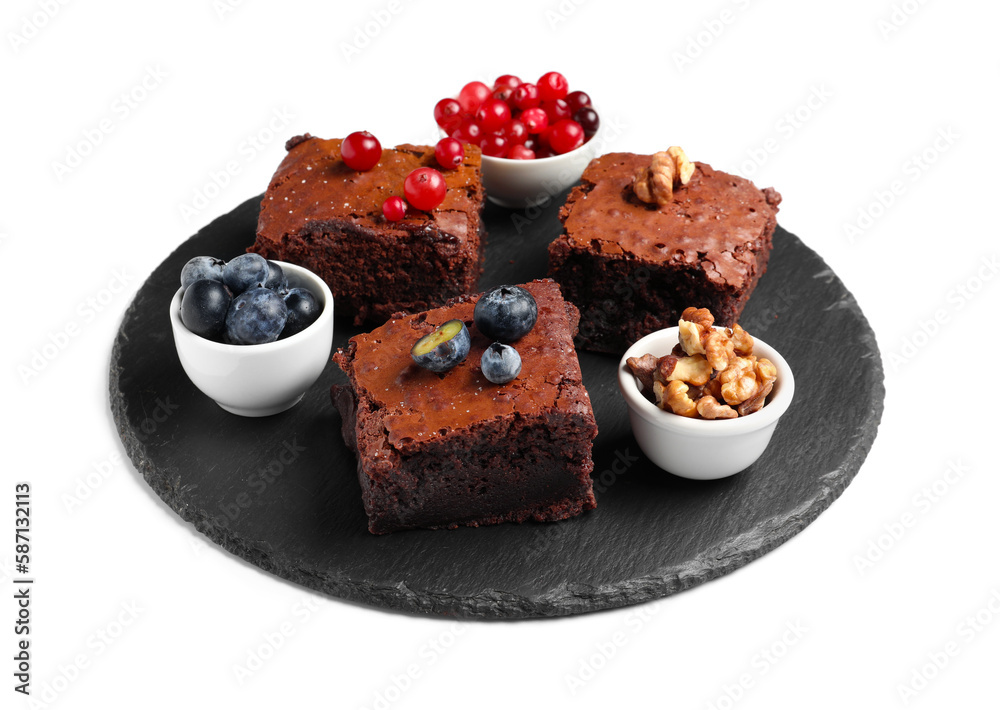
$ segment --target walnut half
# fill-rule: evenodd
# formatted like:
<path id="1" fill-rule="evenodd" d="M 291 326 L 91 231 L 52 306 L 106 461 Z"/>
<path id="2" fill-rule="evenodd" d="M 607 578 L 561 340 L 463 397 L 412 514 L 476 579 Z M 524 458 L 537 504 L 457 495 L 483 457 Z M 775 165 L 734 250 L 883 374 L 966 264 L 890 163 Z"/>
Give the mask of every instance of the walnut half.
<path id="1" fill-rule="evenodd" d="M 666 151 L 661 151 L 653 154 L 650 165 L 639 169 L 633 178 L 632 189 L 638 199 L 648 204 L 666 205 L 673 201 L 675 187 L 688 185 L 696 167 L 679 146 L 672 146 Z"/>

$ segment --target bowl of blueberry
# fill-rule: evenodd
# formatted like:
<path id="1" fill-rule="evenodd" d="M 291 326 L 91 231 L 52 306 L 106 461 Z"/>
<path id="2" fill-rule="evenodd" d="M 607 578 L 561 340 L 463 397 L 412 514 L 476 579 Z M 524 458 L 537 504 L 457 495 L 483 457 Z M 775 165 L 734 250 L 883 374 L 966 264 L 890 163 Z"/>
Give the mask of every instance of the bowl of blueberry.
<path id="1" fill-rule="evenodd" d="M 269 261 L 256 254 L 243 254 L 227 262 L 213 257 L 199 256 L 188 261 L 181 271 L 181 285 L 170 303 L 170 318 L 176 349 L 183 369 L 196 387 L 227 411 L 241 416 L 260 417 L 278 413 L 293 407 L 322 372 L 330 358 L 332 348 L 334 299 L 327 285 L 311 271 L 286 262 Z"/>
<path id="2" fill-rule="evenodd" d="M 437 153 L 457 152 L 465 144 L 477 144 L 483 152 L 483 181 L 486 195 L 492 202 L 508 208 L 523 208 L 546 204 L 561 192 L 577 182 L 587 165 L 603 148 L 596 139 L 602 124 L 587 92 L 577 90 L 571 91 L 567 79 L 559 72 L 546 72 L 534 84 L 509 74 L 498 77 L 491 87 L 480 81 L 468 82 L 455 98 L 440 99 L 434 107 L 434 119 L 445 136 L 437 146 Z"/>

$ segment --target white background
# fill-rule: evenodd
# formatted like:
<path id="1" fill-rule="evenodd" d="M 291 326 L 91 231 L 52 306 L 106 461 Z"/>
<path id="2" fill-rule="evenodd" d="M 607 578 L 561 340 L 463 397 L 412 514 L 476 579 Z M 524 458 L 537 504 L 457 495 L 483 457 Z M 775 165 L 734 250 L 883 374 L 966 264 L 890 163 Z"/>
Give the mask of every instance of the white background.
<path id="1" fill-rule="evenodd" d="M 45 707 L 377 707 L 540 706 L 712 708 L 838 707 L 953 707 L 998 702 L 994 675 L 1000 653 L 999 485 L 994 450 L 997 275 L 998 5 L 985 2 L 726 0 L 707 2 L 463 2 L 173 2 L 6 0 L 0 21 L 3 141 L 0 159 L 0 256 L 3 260 L 3 526 L 13 528 L 13 484 L 24 479 L 33 485 L 33 690 Z M 511 72 L 532 79 L 554 68 L 597 99 L 605 119 L 623 126 L 612 148 L 646 153 L 680 143 L 692 157 L 778 188 L 784 197 L 779 221 L 825 258 L 855 295 L 876 332 L 886 368 L 887 404 L 878 439 L 855 481 L 832 507 L 793 540 L 734 574 L 657 603 L 571 618 L 511 623 L 466 623 L 388 613 L 322 597 L 263 573 L 204 540 L 157 499 L 125 459 L 106 404 L 109 349 L 122 313 L 148 273 L 196 229 L 264 189 L 290 135 L 307 131 L 329 138 L 368 128 L 386 145 L 432 137 L 432 104 L 470 80 Z M 3 707 L 30 706 L 13 692 L 12 533 L 3 533 L 0 655 Z M 27 375 L 34 353 L 69 330 L 75 333 L 55 356 Z M 193 209 L 199 191 L 212 197 Z"/>

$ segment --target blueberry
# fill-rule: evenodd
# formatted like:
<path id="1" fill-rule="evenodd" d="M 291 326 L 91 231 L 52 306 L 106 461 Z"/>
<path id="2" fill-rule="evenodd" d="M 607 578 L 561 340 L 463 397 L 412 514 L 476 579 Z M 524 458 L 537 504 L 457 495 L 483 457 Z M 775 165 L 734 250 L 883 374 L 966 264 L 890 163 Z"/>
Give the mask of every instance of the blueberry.
<path id="1" fill-rule="evenodd" d="M 221 282 L 208 279 L 199 279 L 190 284 L 185 291 L 181 303 L 181 319 L 186 328 L 197 335 L 214 340 L 219 338 L 225 330 L 227 313 L 231 305 L 232 295 L 228 288 Z"/>
<path id="2" fill-rule="evenodd" d="M 231 343 L 249 345 L 272 342 L 278 338 L 287 321 L 287 308 L 283 299 L 276 292 L 260 287 L 250 289 L 235 297 L 226 316 L 226 333 Z"/>
<path id="3" fill-rule="evenodd" d="M 520 373 L 522 364 L 520 356 L 512 346 L 496 342 L 484 351 L 480 364 L 483 375 L 491 382 L 497 384 L 504 384 L 513 380 Z"/>
<path id="4" fill-rule="evenodd" d="M 246 253 L 238 256 L 227 263 L 223 270 L 223 281 L 236 296 L 249 289 L 257 287 L 264 283 L 268 278 L 269 270 L 267 260 L 258 254 Z"/>
<path id="5" fill-rule="evenodd" d="M 284 297 L 288 290 L 288 281 L 281 266 L 269 260 L 266 261 L 269 270 L 267 277 L 263 283 L 263 287 L 276 291 Z"/>
<path id="6" fill-rule="evenodd" d="M 512 342 L 524 336 L 534 327 L 538 315 L 537 304 L 530 292 L 519 286 L 504 285 L 495 288 L 483 294 L 476 304 L 474 311 L 474 321 L 477 328 L 486 336 L 499 342 Z"/>
<path id="7" fill-rule="evenodd" d="M 304 288 L 293 288 L 287 292 L 284 298 L 288 313 L 286 324 L 281 334 L 282 339 L 300 332 L 317 320 L 322 310 L 322 306 L 311 291 Z"/>
<path id="8" fill-rule="evenodd" d="M 411 356 L 418 365 L 434 372 L 444 372 L 464 361 L 470 351 L 471 339 L 466 323 L 456 319 L 448 321 L 429 334 L 424 336 L 418 340 L 411 350 Z"/>
<path id="9" fill-rule="evenodd" d="M 207 256 L 197 256 L 188 261 L 182 269 L 180 278 L 182 288 L 186 288 L 196 281 L 206 279 L 221 282 L 223 281 L 223 270 L 225 263 L 223 260 Z"/>

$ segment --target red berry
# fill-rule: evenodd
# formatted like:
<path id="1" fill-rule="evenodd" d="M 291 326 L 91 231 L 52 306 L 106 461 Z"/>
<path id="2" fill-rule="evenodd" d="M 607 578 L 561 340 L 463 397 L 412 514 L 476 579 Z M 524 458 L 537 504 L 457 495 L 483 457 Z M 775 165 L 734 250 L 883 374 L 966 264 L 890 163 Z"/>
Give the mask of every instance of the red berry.
<path id="1" fill-rule="evenodd" d="M 548 117 L 544 110 L 539 107 L 525 109 L 518 118 L 524 123 L 528 133 L 533 134 L 537 134 L 544 130 L 548 125 Z"/>
<path id="2" fill-rule="evenodd" d="M 535 153 L 540 146 L 540 143 L 536 136 L 529 135 L 524 142 L 523 145 L 526 149 L 532 150 Z"/>
<path id="3" fill-rule="evenodd" d="M 484 155 L 501 158 L 506 156 L 508 148 L 508 140 L 500 133 L 489 133 L 481 139 L 479 145 Z"/>
<path id="4" fill-rule="evenodd" d="M 569 105 L 571 110 L 575 112 L 584 107 L 591 106 L 591 99 L 588 94 L 582 91 L 572 91 L 564 98 Z"/>
<path id="5" fill-rule="evenodd" d="M 510 159 L 519 160 L 531 160 L 536 158 L 534 151 L 522 145 L 514 145 L 509 149 L 507 157 Z"/>
<path id="6" fill-rule="evenodd" d="M 480 107 L 476 113 L 475 119 L 480 125 L 484 132 L 491 133 L 498 130 L 511 119 L 510 107 L 504 101 L 493 98 L 488 98 Z"/>
<path id="7" fill-rule="evenodd" d="M 483 132 L 479 124 L 469 117 L 462 120 L 458 128 L 451 133 L 451 137 L 463 143 L 468 143 L 477 144 L 482 136 Z"/>
<path id="8" fill-rule="evenodd" d="M 538 87 L 530 83 L 523 83 L 515 89 L 511 97 L 511 101 L 514 108 L 522 111 L 531 108 L 539 106 L 541 100 L 539 94 Z"/>
<path id="9" fill-rule="evenodd" d="M 556 155 L 556 154 L 550 147 L 546 146 L 542 146 L 535 150 L 535 159 L 542 159 L 552 157 Z"/>
<path id="10" fill-rule="evenodd" d="M 509 104 L 509 102 L 514 90 L 510 87 L 504 86 L 500 86 L 495 88 L 491 94 L 492 98 L 497 99 Z"/>
<path id="11" fill-rule="evenodd" d="M 473 81 L 465 85 L 459 93 L 458 100 L 463 112 L 470 114 L 474 114 L 482 103 L 490 97 L 491 89 L 481 82 L 477 81 Z"/>
<path id="12" fill-rule="evenodd" d="M 402 220 L 405 216 L 407 206 L 405 201 L 400 196 L 392 196 L 385 200 L 382 207 L 383 213 L 386 219 L 393 222 Z"/>
<path id="13" fill-rule="evenodd" d="M 575 112 L 573 116 L 573 120 L 580 124 L 584 131 L 585 136 L 588 138 L 594 135 L 597 131 L 600 125 L 599 117 L 596 111 L 591 107 L 583 107 Z"/>
<path id="14" fill-rule="evenodd" d="M 450 137 L 441 139 L 436 145 L 435 150 L 435 158 L 441 167 L 447 169 L 453 169 L 461 165 L 464 159 L 464 146 L 460 141 Z"/>
<path id="15" fill-rule="evenodd" d="M 568 103 L 562 99 L 558 99 L 553 101 L 542 101 L 541 108 L 545 111 L 548 116 L 550 125 L 560 120 L 571 118 L 572 112 Z"/>
<path id="16" fill-rule="evenodd" d="M 540 77 L 537 83 L 540 98 L 543 100 L 552 100 L 564 98 L 568 92 L 568 82 L 564 76 L 557 72 L 548 72 Z"/>
<path id="17" fill-rule="evenodd" d="M 514 75 L 503 75 L 498 77 L 494 83 L 494 89 L 504 86 L 508 87 L 513 90 L 515 89 L 523 83 L 521 79 Z"/>
<path id="18" fill-rule="evenodd" d="M 549 135 L 549 142 L 553 150 L 558 154 L 564 154 L 581 146 L 584 141 L 584 132 L 579 123 L 568 119 L 565 119 L 558 122 L 553 126 Z"/>
<path id="19" fill-rule="evenodd" d="M 404 192 L 407 202 L 418 210 L 429 211 L 441 204 L 447 192 L 447 188 L 444 178 L 440 172 L 433 168 L 426 167 L 415 169 L 404 179 Z"/>
<path id="20" fill-rule="evenodd" d="M 457 100 L 452 98 L 444 98 L 437 102 L 434 108 L 434 118 L 440 128 L 449 133 L 456 129 L 460 123 L 462 118 L 461 113 L 461 106 Z"/>
<path id="21" fill-rule="evenodd" d="M 510 145 L 523 144 L 528 136 L 527 130 L 524 122 L 519 119 L 513 119 L 506 124 L 502 130 Z"/>
<path id="22" fill-rule="evenodd" d="M 535 149 L 537 153 L 540 148 L 550 149 L 550 138 L 552 131 L 552 126 L 548 126 L 536 135 L 538 146 L 539 147 Z"/>
<path id="23" fill-rule="evenodd" d="M 341 156 L 346 165 L 355 171 L 367 171 L 374 167 L 381 159 L 382 149 L 378 140 L 370 133 L 366 131 L 352 133 L 345 138 L 341 145 Z"/>

